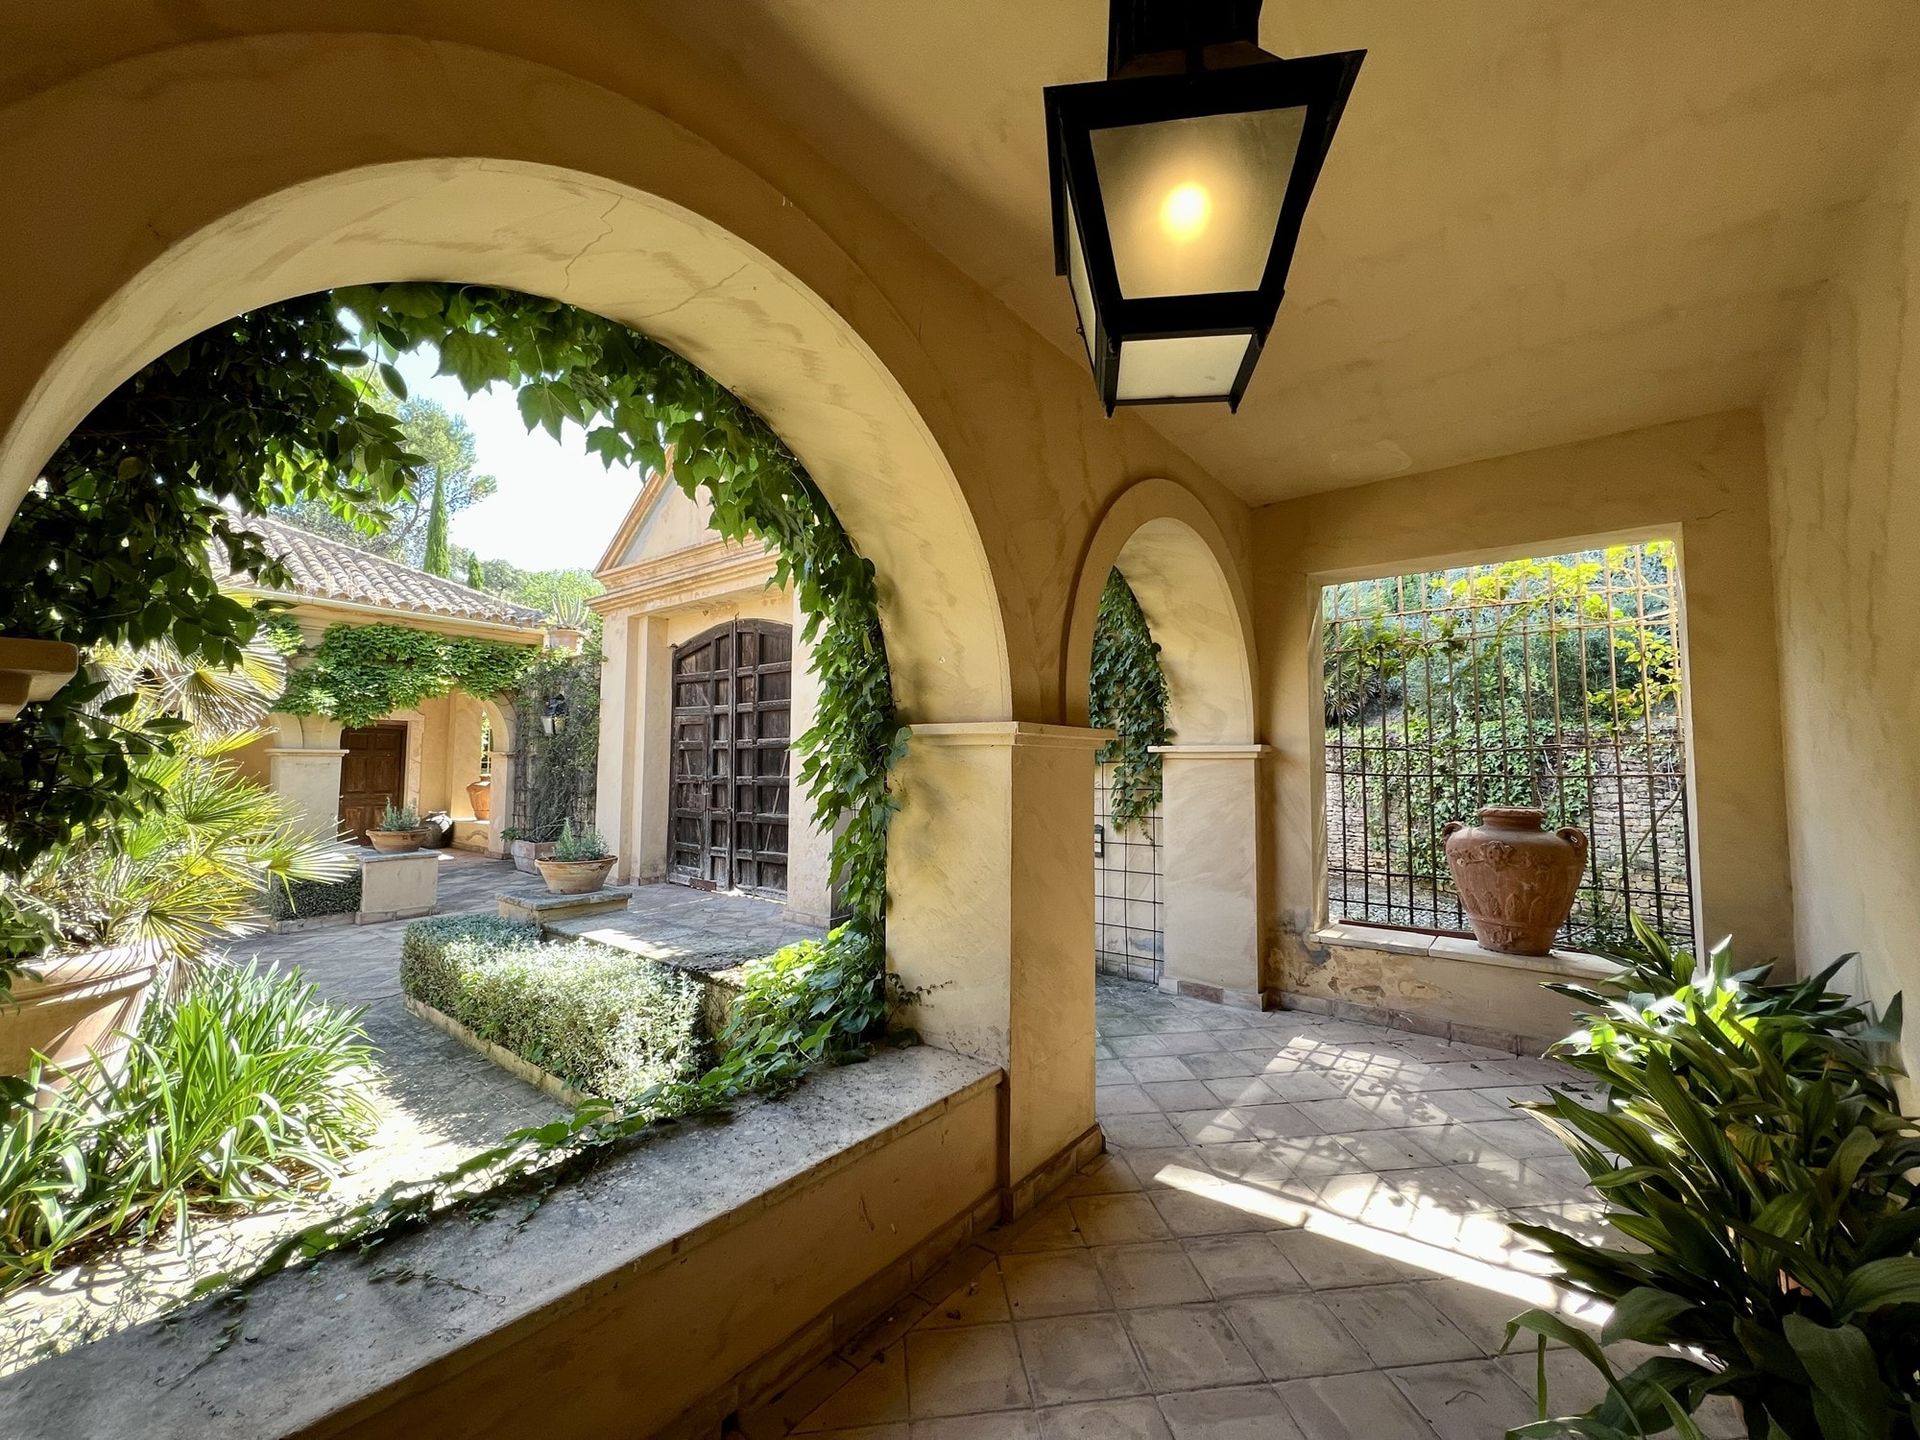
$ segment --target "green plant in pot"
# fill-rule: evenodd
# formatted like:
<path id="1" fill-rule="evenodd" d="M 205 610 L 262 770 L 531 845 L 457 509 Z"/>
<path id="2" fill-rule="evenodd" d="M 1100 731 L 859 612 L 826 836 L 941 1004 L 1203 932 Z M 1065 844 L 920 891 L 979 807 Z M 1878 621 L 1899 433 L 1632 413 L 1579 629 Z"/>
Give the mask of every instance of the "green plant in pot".
<path id="1" fill-rule="evenodd" d="M 602 889 L 617 858 L 600 834 L 591 827 L 577 827 L 568 819 L 553 845 L 551 855 L 537 860 L 538 869 L 551 894 L 583 894 Z"/>
<path id="2" fill-rule="evenodd" d="M 418 813 L 411 804 L 397 806 L 390 802 L 384 808 L 378 826 L 369 826 L 367 833 L 368 839 L 375 849 L 385 853 L 406 853 L 420 848 L 422 837 Z"/>
<path id="3" fill-rule="evenodd" d="M 1910 1177 L 1920 1166 L 1920 1128 L 1900 1111 L 1879 1051 L 1898 1040 L 1901 1003 L 1896 995 L 1877 1024 L 1855 1000 L 1827 987 L 1848 957 L 1803 982 L 1768 984 L 1768 967 L 1734 972 L 1724 947 L 1700 963 L 1636 923 L 1640 949 L 1612 981 L 1551 987 L 1589 1007 L 1582 1033 L 1557 1048 L 1561 1058 L 1605 1084 L 1605 1100 L 1592 1107 L 1560 1092 L 1527 1107 L 1569 1147 L 1607 1208 L 1607 1223 L 1627 1244 L 1594 1244 L 1543 1226 L 1514 1226 L 1553 1255 L 1565 1287 L 1613 1307 L 1598 1341 L 1548 1311 L 1527 1311 L 1508 1328 L 1533 1332 L 1541 1346 L 1540 1421 L 1508 1433 L 1513 1437 L 1699 1435 L 1693 1413 L 1712 1395 L 1734 1398 L 1754 1440 L 1914 1440 L 1920 1430 L 1920 1194 Z M 1608 1385 L 1605 1399 L 1582 1415 L 1550 1420 L 1543 1347 L 1550 1341 L 1571 1345 L 1600 1369 Z M 1606 1349 L 1624 1341 L 1659 1347 L 1660 1353 L 1623 1372 L 1612 1367 Z"/>

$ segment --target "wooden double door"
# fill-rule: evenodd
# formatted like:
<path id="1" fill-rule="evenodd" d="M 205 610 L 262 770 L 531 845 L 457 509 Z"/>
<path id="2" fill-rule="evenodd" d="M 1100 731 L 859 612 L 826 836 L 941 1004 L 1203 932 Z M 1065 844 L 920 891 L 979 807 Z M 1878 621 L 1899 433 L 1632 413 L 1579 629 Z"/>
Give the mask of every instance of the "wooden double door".
<path id="1" fill-rule="evenodd" d="M 738 620 L 722 624 L 675 648 L 671 657 L 672 739 L 669 834 L 669 879 L 705 889 L 735 889 L 783 898 L 787 889 L 789 793 L 793 638 L 791 626 L 768 621 Z"/>
<path id="2" fill-rule="evenodd" d="M 367 829 L 377 827 L 387 804 L 401 805 L 405 789 L 406 726 L 402 724 L 377 724 L 342 730 L 340 743 L 346 753 L 342 756 L 339 813 L 341 828 L 350 838 L 364 843 Z"/>

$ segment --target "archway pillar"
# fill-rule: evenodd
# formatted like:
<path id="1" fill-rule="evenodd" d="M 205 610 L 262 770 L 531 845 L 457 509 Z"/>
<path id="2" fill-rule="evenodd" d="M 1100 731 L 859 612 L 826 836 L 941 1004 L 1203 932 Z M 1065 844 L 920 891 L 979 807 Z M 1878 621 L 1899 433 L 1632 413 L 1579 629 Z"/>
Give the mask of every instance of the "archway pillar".
<path id="1" fill-rule="evenodd" d="M 1258 773 L 1261 758 L 1273 748 L 1262 744 L 1205 744 L 1152 747 L 1162 760 L 1164 849 L 1163 898 L 1165 945 L 1162 990 L 1254 1009 L 1265 1008 L 1260 975 Z"/>
<path id="2" fill-rule="evenodd" d="M 342 724 L 323 716 L 298 717 L 276 712 L 269 718 L 281 744 L 268 747 L 270 789 L 284 801 L 301 831 L 330 839 L 339 833 L 339 806 L 343 761 L 346 751 L 341 746 Z"/>
<path id="3" fill-rule="evenodd" d="M 909 1018 L 926 1042 L 998 1064 L 1007 1075 L 1002 1157 L 1002 1201 L 1010 1215 L 1022 1212 L 1100 1148 L 1093 1108 L 1094 974 L 1087 957 L 1093 929 L 1092 803 L 1095 754 L 1111 731 L 1005 721 L 914 725 L 893 785 L 901 809 L 892 822 L 889 851 L 888 963 L 913 996 Z"/>

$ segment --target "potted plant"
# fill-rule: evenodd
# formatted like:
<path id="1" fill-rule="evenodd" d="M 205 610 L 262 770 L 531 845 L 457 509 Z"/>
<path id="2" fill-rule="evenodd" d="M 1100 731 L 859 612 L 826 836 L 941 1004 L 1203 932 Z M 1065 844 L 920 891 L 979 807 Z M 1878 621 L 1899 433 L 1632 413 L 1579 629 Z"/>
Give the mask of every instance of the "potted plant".
<path id="1" fill-rule="evenodd" d="M 500 833 L 507 846 L 507 852 L 516 868 L 524 873 L 537 874 L 537 860 L 551 856 L 555 842 L 537 840 L 533 831 L 520 827 L 508 826 Z"/>
<path id="2" fill-rule="evenodd" d="M 551 857 L 537 860 L 538 869 L 551 894 L 583 894 L 601 889 L 616 860 L 603 838 L 591 827 L 576 829 L 569 819 L 563 825 L 560 836 L 553 844 Z"/>
<path id="3" fill-rule="evenodd" d="M 389 803 L 384 807 L 379 827 L 369 827 L 367 832 L 368 840 L 375 849 L 383 853 L 405 853 L 419 849 L 423 838 L 417 812 L 411 804 L 400 806 Z"/>
<path id="4" fill-rule="evenodd" d="M 490 819 L 490 800 L 491 778 L 483 777 L 470 783 L 466 787 L 474 820 L 486 821 Z"/>

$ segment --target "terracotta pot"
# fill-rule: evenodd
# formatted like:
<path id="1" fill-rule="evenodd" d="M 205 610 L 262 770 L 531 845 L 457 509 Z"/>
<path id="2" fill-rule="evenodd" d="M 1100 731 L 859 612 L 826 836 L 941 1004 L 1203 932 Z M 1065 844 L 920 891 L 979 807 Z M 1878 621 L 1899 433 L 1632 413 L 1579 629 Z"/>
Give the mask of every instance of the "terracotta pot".
<path id="1" fill-rule="evenodd" d="M 1588 840 L 1583 831 L 1569 826 L 1550 833 L 1543 829 L 1544 811 L 1526 808 L 1482 807 L 1478 827 L 1452 820 L 1443 829 L 1446 856 L 1473 932 L 1482 948 L 1500 953 L 1537 956 L 1546 955 L 1570 911 L 1587 860 Z"/>
<path id="2" fill-rule="evenodd" d="M 490 820 L 490 797 L 491 781 L 484 779 L 469 784 L 466 788 L 474 820 Z"/>
<path id="3" fill-rule="evenodd" d="M 593 892 L 602 888 L 610 871 L 616 862 L 615 856 L 594 860 L 565 861 L 549 859 L 537 859 L 538 869 L 551 894 L 580 894 Z"/>
<path id="4" fill-rule="evenodd" d="M 423 839 L 422 830 L 416 829 L 390 831 L 370 828 L 367 832 L 368 842 L 377 850 L 383 853 L 405 853 L 419 849 Z"/>
<path id="5" fill-rule="evenodd" d="M 554 842 L 537 842 L 526 840 L 515 840 L 509 843 L 509 853 L 517 870 L 530 874 L 538 873 L 537 862 L 550 856 L 554 848 Z"/>
<path id="6" fill-rule="evenodd" d="M 96 1062 L 109 1074 L 117 1073 L 126 1058 L 127 1035 L 137 1027 L 153 987 L 161 956 L 159 946 L 149 943 L 37 959 L 31 962 L 39 977 L 18 976 L 12 986 L 13 1003 L 0 1006 L 0 1071 L 13 1076 L 27 1072 L 32 1053 L 44 1054 L 57 1067 L 72 1073 Z"/>

